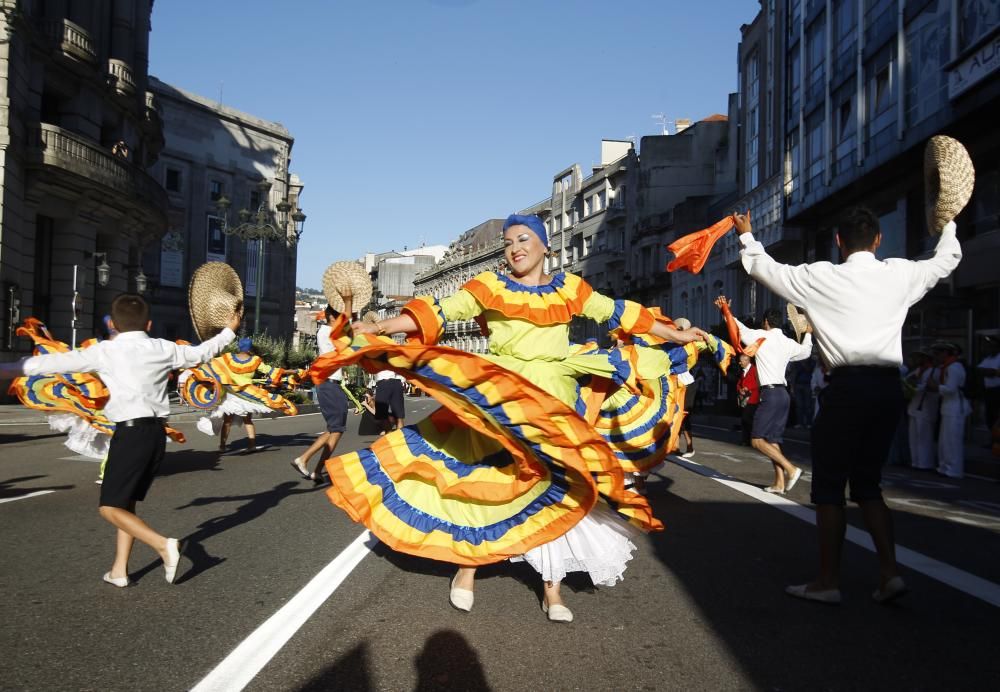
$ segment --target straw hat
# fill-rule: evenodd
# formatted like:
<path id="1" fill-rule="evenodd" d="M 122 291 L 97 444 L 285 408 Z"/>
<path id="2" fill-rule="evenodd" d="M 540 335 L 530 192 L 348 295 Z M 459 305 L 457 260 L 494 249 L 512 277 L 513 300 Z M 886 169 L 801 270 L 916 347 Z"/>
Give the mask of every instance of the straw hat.
<path id="1" fill-rule="evenodd" d="M 362 321 L 374 324 L 374 323 L 378 322 L 378 314 L 374 311 L 370 310 L 365 313 L 362 318 Z"/>
<path id="2" fill-rule="evenodd" d="M 197 268 L 191 277 L 188 294 L 189 308 L 194 329 L 199 339 L 204 340 L 212 337 L 228 326 L 234 311 L 242 310 L 244 295 L 243 286 L 235 270 L 224 262 L 208 262 Z"/>
<path id="3" fill-rule="evenodd" d="M 928 230 L 933 234 L 939 234 L 945 225 L 953 220 L 967 204 L 973 192 L 975 173 L 973 165 L 968 153 L 963 145 L 955 139 L 942 135 L 936 135 L 929 140 L 925 148 L 924 163 L 925 198 L 927 206 Z"/>
<path id="4" fill-rule="evenodd" d="M 691 328 L 691 322 L 687 318 L 681 317 L 674 320 L 674 324 L 677 330 L 686 330 Z"/>
<path id="5" fill-rule="evenodd" d="M 801 342 L 804 334 L 810 325 L 809 321 L 804 313 L 799 311 L 797 307 L 791 303 L 788 303 L 786 309 L 788 318 L 794 330 L 797 341 Z"/>
<path id="6" fill-rule="evenodd" d="M 323 291 L 331 307 L 339 312 L 343 312 L 344 306 L 341 290 L 350 287 L 353 296 L 352 305 L 353 309 L 362 308 L 370 302 L 372 295 L 372 286 L 370 277 L 361 264 L 351 261 L 334 262 L 325 270 L 322 281 Z"/>

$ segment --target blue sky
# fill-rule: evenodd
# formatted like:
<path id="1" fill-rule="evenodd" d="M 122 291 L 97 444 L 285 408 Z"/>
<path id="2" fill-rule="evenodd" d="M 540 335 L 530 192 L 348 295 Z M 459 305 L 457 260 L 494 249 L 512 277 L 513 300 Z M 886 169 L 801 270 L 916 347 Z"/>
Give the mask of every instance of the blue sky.
<path id="1" fill-rule="evenodd" d="M 736 55 L 740 25 L 753 20 L 759 5 L 753 0 L 674 1 L 508 0 L 383 0 L 274 2 L 262 0 L 158 0 L 153 9 L 149 71 L 163 81 L 210 98 L 219 98 L 227 105 L 286 126 L 295 138 L 292 169 L 305 183 L 301 206 L 308 216 L 298 258 L 298 285 L 318 287 L 323 269 L 331 262 L 419 244 L 446 244 L 485 219 L 504 216 L 548 196 L 553 175 L 575 162 L 587 170 L 599 159 L 601 138 L 620 139 L 660 133 L 652 114 L 666 113 L 669 119 L 726 113 L 726 95 L 737 88 Z"/>

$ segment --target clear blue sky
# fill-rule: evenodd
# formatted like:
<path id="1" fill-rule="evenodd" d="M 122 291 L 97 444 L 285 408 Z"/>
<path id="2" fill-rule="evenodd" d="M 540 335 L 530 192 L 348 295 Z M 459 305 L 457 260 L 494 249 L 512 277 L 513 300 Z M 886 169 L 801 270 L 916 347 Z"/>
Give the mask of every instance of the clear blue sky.
<path id="1" fill-rule="evenodd" d="M 291 170 L 305 182 L 302 207 L 308 217 L 299 251 L 297 284 L 318 288 L 322 271 L 330 262 L 420 244 L 448 244 L 462 232 L 489 218 L 500 217 L 548 197 L 553 175 L 575 162 L 586 170 L 599 159 L 601 138 L 620 139 L 660 133 L 652 114 L 698 119 L 715 112 L 726 113 L 727 94 L 736 90 L 739 26 L 752 20 L 759 6 L 755 0 L 603 0 L 380 0 L 275 2 L 271 0 L 159 0 L 154 4 L 149 71 L 165 82 L 214 99 L 221 93 L 224 104 L 285 125 L 295 137 Z"/>

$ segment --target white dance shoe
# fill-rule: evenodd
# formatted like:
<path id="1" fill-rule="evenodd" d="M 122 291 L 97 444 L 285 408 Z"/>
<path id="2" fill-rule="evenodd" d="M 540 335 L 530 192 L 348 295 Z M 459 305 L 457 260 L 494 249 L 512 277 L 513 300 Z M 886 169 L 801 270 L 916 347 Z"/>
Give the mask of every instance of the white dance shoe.
<path id="1" fill-rule="evenodd" d="M 179 564 L 180 556 L 180 546 L 178 540 L 174 538 L 168 538 L 166 542 L 166 551 L 168 555 L 168 559 L 164 560 L 165 580 L 172 585 L 176 576 L 177 568 Z"/>
<path id="2" fill-rule="evenodd" d="M 549 621 L 558 622 L 564 622 L 568 623 L 573 621 L 573 612 L 567 607 L 560 604 L 556 604 L 549 606 L 543 599 L 542 604 L 543 613 L 547 613 Z"/>
<path id="3" fill-rule="evenodd" d="M 452 606 L 459 610 L 467 612 L 471 611 L 474 603 L 474 592 L 470 590 L 454 587 L 455 578 L 453 578 L 450 587 L 450 602 Z"/>

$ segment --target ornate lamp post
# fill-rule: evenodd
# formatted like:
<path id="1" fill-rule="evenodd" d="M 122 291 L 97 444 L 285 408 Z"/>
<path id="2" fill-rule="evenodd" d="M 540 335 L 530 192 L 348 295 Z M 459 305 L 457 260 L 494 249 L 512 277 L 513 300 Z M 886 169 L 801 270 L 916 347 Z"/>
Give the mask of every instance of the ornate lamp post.
<path id="1" fill-rule="evenodd" d="M 256 271 L 254 333 L 259 333 L 260 309 L 260 301 L 263 288 L 263 272 L 264 244 L 268 241 L 283 240 L 290 245 L 295 245 L 301 237 L 306 216 L 297 208 L 289 215 L 292 208 L 287 200 L 282 200 L 274 206 L 276 214 L 269 208 L 269 194 L 272 182 L 262 179 L 257 186 L 260 193 L 260 202 L 256 211 L 241 209 L 238 213 L 240 223 L 235 226 L 230 226 L 228 212 L 232 202 L 223 195 L 215 202 L 223 220 L 222 232 L 227 235 L 235 236 L 245 241 L 256 241 L 258 252 Z M 288 223 L 289 217 L 294 225 L 290 229 Z"/>

